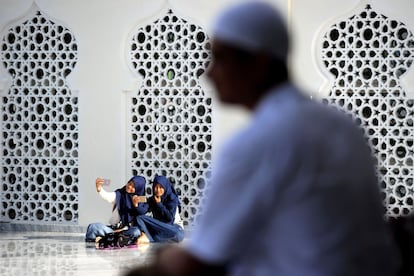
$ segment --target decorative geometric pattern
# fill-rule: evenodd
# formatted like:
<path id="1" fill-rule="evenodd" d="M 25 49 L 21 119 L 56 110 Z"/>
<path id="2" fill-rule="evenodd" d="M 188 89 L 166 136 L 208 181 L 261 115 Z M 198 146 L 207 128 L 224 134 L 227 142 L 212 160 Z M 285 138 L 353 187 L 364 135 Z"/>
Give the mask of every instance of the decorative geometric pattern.
<path id="1" fill-rule="evenodd" d="M 78 221 L 78 212 L 78 98 L 72 94 L 66 82 L 66 78 L 75 66 L 77 58 L 77 44 L 73 35 L 67 28 L 53 22 L 39 11 L 31 10 L 27 20 L 6 30 L 1 38 L 1 62 L 13 79 L 7 94 L 1 98 L 1 163 L 1 205 L 0 220 L 5 221 L 46 223 L 47 222 L 72 224 Z"/>
<path id="2" fill-rule="evenodd" d="M 181 214 L 185 225 L 192 225 L 197 216 L 199 210 L 200 200 L 209 180 L 208 172 L 211 164 L 211 149 L 212 137 L 211 120 L 212 102 L 211 98 L 206 96 L 199 83 L 199 78 L 205 71 L 210 60 L 210 45 L 208 37 L 201 28 L 178 17 L 170 9 L 164 17 L 147 26 L 140 28 L 134 33 L 130 42 L 129 58 L 132 65 L 132 70 L 143 77 L 142 83 L 137 93 L 133 96 L 131 104 L 131 164 L 131 173 L 142 175 L 150 181 L 157 175 L 165 175 L 171 180 L 180 197 L 182 205 Z M 146 192 L 151 193 L 150 184 Z"/>
<path id="3" fill-rule="evenodd" d="M 413 99 L 408 99 L 400 84 L 400 78 L 412 65 L 414 54 L 414 38 L 412 33 L 403 23 L 389 18 L 374 11 L 369 4 L 359 13 L 331 26 L 323 38 L 321 54 L 325 66 L 335 78 L 329 97 L 325 101 L 339 107 L 352 115 L 365 132 L 377 163 L 377 172 L 388 216 L 394 217 L 408 214 L 413 208 L 414 193 L 413 178 L 414 174 L 413 161 L 413 125 L 414 103 Z"/>

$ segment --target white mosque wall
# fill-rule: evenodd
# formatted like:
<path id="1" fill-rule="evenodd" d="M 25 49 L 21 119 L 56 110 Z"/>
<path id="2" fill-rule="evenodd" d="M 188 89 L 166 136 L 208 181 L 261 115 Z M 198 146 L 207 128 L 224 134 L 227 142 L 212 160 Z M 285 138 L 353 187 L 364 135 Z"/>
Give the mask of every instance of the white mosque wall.
<path id="1" fill-rule="evenodd" d="M 227 0 L 195 1 L 191 0 L 125 0 L 121 1 L 103 0 L 74 0 L 66 1 L 44 0 L 0 0 L 0 35 L 11 25 L 23 18 L 35 6 L 49 18 L 69 29 L 77 43 L 77 58 L 76 65 L 65 81 L 78 100 L 78 172 L 77 176 L 78 196 L 77 219 L 72 224 L 84 226 L 92 222 L 107 222 L 112 208 L 96 194 L 94 181 L 99 176 L 113 180 L 108 189 L 114 189 L 123 185 L 131 177 L 130 168 L 128 122 L 130 114 L 128 100 L 142 83 L 143 79 L 131 72 L 128 56 L 130 35 L 138 26 L 150 24 L 164 14 L 166 10 L 171 9 L 180 17 L 202 28 L 209 34 L 209 24 L 220 9 L 233 1 Z M 280 8 L 287 19 L 293 38 L 292 53 L 290 57 L 291 72 L 296 83 L 318 99 L 329 95 L 329 78 L 322 70 L 316 54 L 321 41 L 321 31 L 326 29 L 331 24 L 348 16 L 358 6 L 365 3 L 357 0 L 348 1 L 330 0 L 267 0 Z M 199 81 L 206 96 L 212 98 L 212 160 L 224 141 L 236 130 L 248 121 L 249 115 L 246 111 L 235 107 L 222 106 L 217 100 L 214 89 L 203 74 Z M 405 23 L 410 30 L 414 30 L 414 19 L 411 14 L 413 7 L 412 0 L 387 1 L 383 0 L 369 1 L 376 10 Z M 403 88 L 411 97 L 414 92 L 414 74 L 411 67 L 401 79 Z M 11 83 L 11 76 L 0 65 L 0 92 L 2 96 L 6 95 Z M 28 223 L 54 223 L 33 220 Z M 1 217 L 0 221 L 14 222 Z M 68 222 L 62 221 L 55 223 L 64 224 Z"/>

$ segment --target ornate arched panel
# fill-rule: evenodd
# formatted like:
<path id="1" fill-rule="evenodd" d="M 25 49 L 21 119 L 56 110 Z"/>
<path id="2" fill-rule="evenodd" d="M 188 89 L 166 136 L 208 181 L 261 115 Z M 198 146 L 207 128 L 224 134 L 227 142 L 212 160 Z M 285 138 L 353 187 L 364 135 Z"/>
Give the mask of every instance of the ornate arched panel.
<path id="1" fill-rule="evenodd" d="M 413 127 L 414 103 L 413 99 L 408 97 L 401 84 L 401 76 L 409 70 L 412 64 L 414 55 L 414 38 L 411 30 L 402 22 L 378 11 L 369 4 L 364 4 L 358 11 L 344 19 L 330 26 L 323 36 L 321 55 L 324 69 L 328 71 L 333 80 L 329 96 L 324 100 L 329 103 L 340 108 L 352 116 L 362 128 L 365 133 L 377 165 L 377 172 L 388 216 L 398 216 L 408 214 L 413 208 L 414 193 L 413 178 L 414 174 L 413 161 Z"/>
<path id="2" fill-rule="evenodd" d="M 201 198 L 209 179 L 209 170 L 211 163 L 212 141 L 212 99 L 206 95 L 199 81 L 200 76 L 204 73 L 210 60 L 210 46 L 209 39 L 202 28 L 176 15 L 173 11 L 169 10 L 165 15 L 147 25 L 138 27 L 133 33 L 129 42 L 128 57 L 133 72 L 142 80 L 140 86 L 131 98 L 130 107 L 130 166 L 130 173 L 143 175 L 147 180 L 151 181 L 155 175 L 165 175 L 171 180 L 180 196 L 182 205 L 181 212 L 185 225 L 192 225 L 199 211 Z M 150 192 L 151 184 L 146 191 Z"/>
<path id="3" fill-rule="evenodd" d="M 78 99 L 69 88 L 66 78 L 74 68 L 77 60 L 77 43 L 74 35 L 68 28 L 45 15 L 35 4 L 24 19 L 12 23 L 2 32 L 0 44 L 0 57 L 2 65 L 12 79 L 6 95 L 1 96 L 1 149 L 0 153 L 1 171 L 1 203 L 0 220 L 23 223 L 27 222 L 72 224 L 78 222 Z"/>

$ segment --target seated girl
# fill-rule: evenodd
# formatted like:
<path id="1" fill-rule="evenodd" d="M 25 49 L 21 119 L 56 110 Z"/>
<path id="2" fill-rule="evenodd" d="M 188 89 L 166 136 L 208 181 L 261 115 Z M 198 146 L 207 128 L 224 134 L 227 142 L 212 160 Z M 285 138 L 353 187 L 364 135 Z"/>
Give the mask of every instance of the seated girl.
<path id="1" fill-rule="evenodd" d="M 137 241 L 137 245 L 152 242 L 181 242 L 184 238 L 184 234 L 183 223 L 179 214 L 180 202 L 177 194 L 171 182 L 164 176 L 155 176 L 153 183 L 153 194 L 147 201 L 149 206 L 149 210 L 153 216 L 143 215 L 136 217 L 137 224 L 141 231 L 141 234 Z"/>
<path id="2" fill-rule="evenodd" d="M 136 226 L 136 217 L 147 213 L 149 207 L 146 202 L 145 193 L 145 186 L 146 182 L 144 177 L 140 176 L 134 176 L 129 180 L 125 186 L 112 192 L 105 191 L 102 186 L 105 180 L 101 178 L 96 178 L 96 190 L 101 197 L 113 205 L 113 209 L 112 216 L 109 221 L 110 225 L 106 225 L 101 223 L 93 223 L 88 226 L 85 241 L 96 241 L 101 238 L 117 232 L 122 232 L 122 235 L 128 237 L 128 243 L 135 242 L 141 233 L 140 229 Z"/>

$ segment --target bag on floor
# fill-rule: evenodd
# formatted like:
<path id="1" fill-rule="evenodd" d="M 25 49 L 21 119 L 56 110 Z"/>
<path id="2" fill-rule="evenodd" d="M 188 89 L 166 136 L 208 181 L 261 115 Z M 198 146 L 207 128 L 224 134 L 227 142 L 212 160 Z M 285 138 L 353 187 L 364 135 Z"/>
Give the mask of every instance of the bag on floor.
<path id="1" fill-rule="evenodd" d="M 100 239 L 96 242 L 96 248 L 99 249 L 117 249 L 125 247 L 129 247 L 136 246 L 136 239 L 132 239 L 128 236 L 121 233 L 115 232 L 114 233 L 110 233 L 106 235 Z"/>

